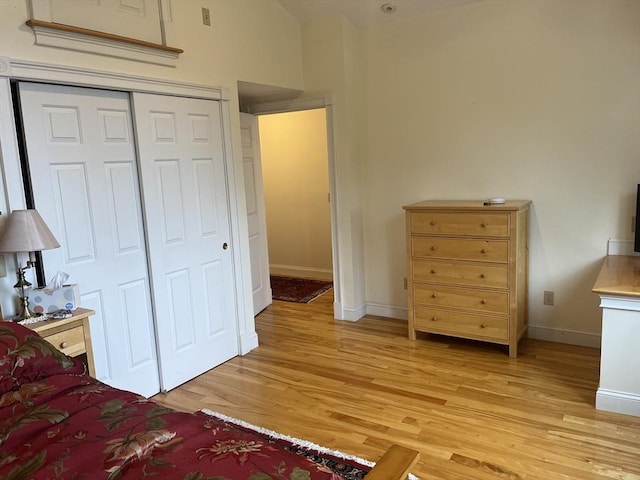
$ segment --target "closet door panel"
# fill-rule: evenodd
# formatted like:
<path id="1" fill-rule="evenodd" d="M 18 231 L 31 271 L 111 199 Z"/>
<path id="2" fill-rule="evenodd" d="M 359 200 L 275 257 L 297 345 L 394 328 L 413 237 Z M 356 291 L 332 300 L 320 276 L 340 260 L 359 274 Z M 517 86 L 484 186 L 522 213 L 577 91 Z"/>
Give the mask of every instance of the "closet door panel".
<path id="1" fill-rule="evenodd" d="M 196 181 L 196 205 L 198 209 L 198 222 L 199 230 L 201 235 L 216 235 L 218 221 L 215 209 L 202 208 L 203 206 L 216 204 L 215 195 L 217 187 L 213 180 L 224 176 L 224 172 L 216 172 L 213 159 L 208 158 L 193 161 L 194 177 Z"/>
<path id="2" fill-rule="evenodd" d="M 126 324 L 127 330 L 127 335 L 125 335 L 125 348 L 123 349 L 127 354 L 128 369 L 132 370 L 155 361 L 155 345 L 148 341 L 149 331 L 147 319 L 151 317 L 151 312 L 145 302 L 139 302 L 138 299 L 146 295 L 149 287 L 147 282 L 143 280 L 135 280 L 128 283 L 119 285 L 119 292 L 121 311 L 122 316 L 128 319 Z"/>
<path id="3" fill-rule="evenodd" d="M 177 159 L 155 161 L 155 174 L 157 193 L 160 203 L 158 206 L 160 210 L 162 225 L 161 224 L 163 238 L 166 245 L 183 242 L 185 241 L 184 214 L 184 210 L 182 184 L 180 177 L 179 160 Z"/>
<path id="4" fill-rule="evenodd" d="M 135 123 L 141 170 L 156 321 L 156 331 L 161 370 L 162 390 L 170 389 L 237 355 L 238 351 L 238 324 L 230 241 L 230 221 L 219 102 L 213 101 L 133 93 L 133 103 L 136 114 Z"/>
<path id="5" fill-rule="evenodd" d="M 156 357 L 146 252 L 129 97 L 127 93 L 29 83 L 21 83 L 19 89 L 34 204 L 60 243 L 62 248 L 42 252 L 47 282 L 58 270 L 70 274 L 69 283 L 79 283 L 82 306 L 96 310 L 97 314 L 91 320 L 97 378 L 116 387 L 134 391 L 149 397 L 159 391 L 158 365 Z"/>
<path id="6" fill-rule="evenodd" d="M 50 170 L 54 184 L 53 193 L 60 233 L 65 241 L 61 244 L 64 254 L 64 260 L 66 264 L 70 264 L 96 260 L 96 241 L 93 226 L 95 224 L 90 207 L 90 198 L 85 165 L 81 164 L 73 164 L 71 165 L 51 165 Z M 86 228 L 77 228 L 81 225 Z M 38 161 L 32 159 L 32 163 Z M 36 194 L 34 196 L 44 196 Z"/>
<path id="7" fill-rule="evenodd" d="M 202 266 L 202 275 L 203 285 L 206 297 L 203 307 L 207 313 L 208 323 L 208 336 L 213 337 L 219 334 L 223 334 L 226 327 L 225 321 L 224 300 L 222 296 L 224 292 L 219 286 L 226 281 L 224 265 L 219 261 L 215 261 Z"/>
<path id="8" fill-rule="evenodd" d="M 194 347 L 195 343 L 195 332 L 193 318 L 193 312 L 189 303 L 185 303 L 184 299 L 189 298 L 191 289 L 188 269 L 182 269 L 182 270 L 170 273 L 166 275 L 169 310 L 168 313 L 173 339 L 173 351 L 178 352 Z"/>
<path id="9" fill-rule="evenodd" d="M 114 219 L 116 253 L 134 252 L 145 251 L 142 242 L 143 237 L 138 220 L 139 212 L 129 207 L 135 204 L 140 195 L 135 172 L 132 163 L 121 163 L 116 162 L 104 166 L 107 184 L 108 198 L 110 211 Z"/>

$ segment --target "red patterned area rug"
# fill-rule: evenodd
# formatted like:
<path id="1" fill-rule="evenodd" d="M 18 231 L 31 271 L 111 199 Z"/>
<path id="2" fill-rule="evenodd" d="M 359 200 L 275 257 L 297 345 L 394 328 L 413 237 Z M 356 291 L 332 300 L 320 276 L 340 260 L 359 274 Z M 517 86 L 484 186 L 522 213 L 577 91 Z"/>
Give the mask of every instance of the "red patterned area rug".
<path id="1" fill-rule="evenodd" d="M 332 282 L 299 278 L 276 276 L 272 275 L 270 278 L 273 299 L 299 303 L 308 303 L 324 293 L 330 290 L 333 286 Z"/>
<path id="2" fill-rule="evenodd" d="M 337 478 L 348 480 L 363 480 L 375 463 L 364 459 L 326 448 L 310 442 L 278 433 L 204 408 L 201 413 L 214 417 L 235 429 L 249 431 L 258 438 L 257 443 L 263 441 L 265 445 L 278 445 L 288 450 L 328 469 L 335 474 Z"/>

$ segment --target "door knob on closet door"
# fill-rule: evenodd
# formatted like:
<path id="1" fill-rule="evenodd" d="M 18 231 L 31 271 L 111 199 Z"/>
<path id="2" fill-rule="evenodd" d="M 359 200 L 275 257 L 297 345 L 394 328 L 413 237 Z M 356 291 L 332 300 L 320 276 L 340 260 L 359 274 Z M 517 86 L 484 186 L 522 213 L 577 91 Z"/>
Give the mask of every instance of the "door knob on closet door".
<path id="1" fill-rule="evenodd" d="M 227 250 L 229 246 L 227 242 L 224 242 L 222 245 L 223 250 Z"/>

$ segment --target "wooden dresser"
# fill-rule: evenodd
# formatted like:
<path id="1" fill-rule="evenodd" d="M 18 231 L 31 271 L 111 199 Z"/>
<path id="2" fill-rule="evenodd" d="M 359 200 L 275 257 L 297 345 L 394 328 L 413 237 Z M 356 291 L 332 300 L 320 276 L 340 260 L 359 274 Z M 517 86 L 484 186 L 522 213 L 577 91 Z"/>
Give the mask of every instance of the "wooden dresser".
<path id="1" fill-rule="evenodd" d="M 517 342 L 527 331 L 527 289 L 529 214 L 530 201 L 509 201 L 501 205 L 486 205 L 481 201 L 441 201 L 433 200 L 405 206 L 406 214 L 408 308 L 409 312 L 409 338 L 415 340 L 417 331 L 467 338 L 508 345 L 510 357 L 517 357 Z"/>

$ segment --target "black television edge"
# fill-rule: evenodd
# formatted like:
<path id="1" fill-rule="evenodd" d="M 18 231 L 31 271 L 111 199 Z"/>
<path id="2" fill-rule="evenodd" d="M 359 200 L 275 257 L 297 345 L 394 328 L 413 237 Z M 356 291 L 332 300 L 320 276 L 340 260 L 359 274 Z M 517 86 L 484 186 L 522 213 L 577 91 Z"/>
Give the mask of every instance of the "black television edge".
<path id="1" fill-rule="evenodd" d="M 635 225 L 635 235 L 634 252 L 640 252 L 640 184 L 638 184 L 637 191 L 636 202 Z"/>

